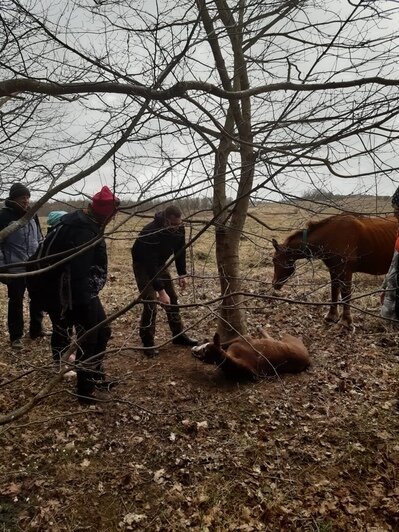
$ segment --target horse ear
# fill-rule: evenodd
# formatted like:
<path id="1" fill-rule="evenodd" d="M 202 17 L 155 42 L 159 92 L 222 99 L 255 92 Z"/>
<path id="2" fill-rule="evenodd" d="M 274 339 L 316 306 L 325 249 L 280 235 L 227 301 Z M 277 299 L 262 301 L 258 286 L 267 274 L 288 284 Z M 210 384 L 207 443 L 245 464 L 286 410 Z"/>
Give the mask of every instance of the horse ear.
<path id="1" fill-rule="evenodd" d="M 277 252 L 280 249 L 280 245 L 278 243 L 276 239 L 272 238 L 272 242 L 273 246 Z"/>
<path id="2" fill-rule="evenodd" d="M 213 340 L 213 343 L 217 346 L 219 347 L 221 343 L 220 338 L 220 337 L 219 333 L 215 333 Z"/>

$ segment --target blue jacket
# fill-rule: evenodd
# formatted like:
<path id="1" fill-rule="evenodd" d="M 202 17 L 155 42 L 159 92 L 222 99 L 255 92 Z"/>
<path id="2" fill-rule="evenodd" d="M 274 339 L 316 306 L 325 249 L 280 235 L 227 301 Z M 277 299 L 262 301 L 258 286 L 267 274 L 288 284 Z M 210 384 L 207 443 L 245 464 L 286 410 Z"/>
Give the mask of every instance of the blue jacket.
<path id="1" fill-rule="evenodd" d="M 42 238 L 42 234 L 37 216 L 35 216 L 23 227 L 17 230 L 0 242 L 0 266 L 11 265 L 15 263 L 26 262 L 29 257 L 35 252 Z M 0 211 L 0 231 L 13 222 L 18 220 L 27 212 L 15 202 L 11 200 L 7 199 L 4 206 Z M 4 273 L 18 273 L 26 271 L 24 266 L 12 267 L 0 270 Z"/>

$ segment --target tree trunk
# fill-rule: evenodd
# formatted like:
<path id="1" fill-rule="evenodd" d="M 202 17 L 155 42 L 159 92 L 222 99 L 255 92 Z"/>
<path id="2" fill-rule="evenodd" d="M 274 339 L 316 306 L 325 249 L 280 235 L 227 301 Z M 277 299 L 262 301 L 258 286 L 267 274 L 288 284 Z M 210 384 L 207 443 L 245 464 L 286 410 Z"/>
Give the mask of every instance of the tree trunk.
<path id="1" fill-rule="evenodd" d="M 227 340 L 236 335 L 245 333 L 246 327 L 244 312 L 241 306 L 243 297 L 233 294 L 241 289 L 239 261 L 239 248 L 240 236 L 244 226 L 249 203 L 249 196 L 253 183 L 254 167 L 255 159 L 252 146 L 253 138 L 251 120 L 251 101 L 249 96 L 244 96 L 240 101 L 230 100 L 224 130 L 228 135 L 222 135 L 216 155 L 214 171 L 214 192 L 213 205 L 215 218 L 226 207 L 226 173 L 227 163 L 231 150 L 240 150 L 241 168 L 237 191 L 237 200 L 231 212 L 224 211 L 217 219 L 216 240 L 216 254 L 221 290 L 221 294 L 224 298 L 220 310 L 220 317 L 218 329 L 223 339 Z M 207 3 L 203 0 L 197 0 L 200 13 L 224 90 L 247 90 L 249 86 L 246 61 L 243 49 L 243 35 L 242 24 L 245 8 L 245 2 L 239 2 L 237 13 L 238 23 L 234 20 L 234 14 L 225 0 L 215 0 L 219 17 L 226 28 L 234 56 L 233 76 L 230 75 L 214 25 L 214 18 L 209 14 Z M 235 141 L 233 149 L 233 137 Z"/>
<path id="2" fill-rule="evenodd" d="M 225 296 L 220 307 L 220 315 L 218 331 L 224 341 L 240 334 L 245 334 L 246 330 L 246 326 L 245 319 L 242 307 L 242 296 L 233 294 L 241 289 L 239 262 L 239 251 L 240 233 L 231 229 L 229 226 L 223 226 L 216 229 L 216 254 L 221 290 L 221 295 Z"/>

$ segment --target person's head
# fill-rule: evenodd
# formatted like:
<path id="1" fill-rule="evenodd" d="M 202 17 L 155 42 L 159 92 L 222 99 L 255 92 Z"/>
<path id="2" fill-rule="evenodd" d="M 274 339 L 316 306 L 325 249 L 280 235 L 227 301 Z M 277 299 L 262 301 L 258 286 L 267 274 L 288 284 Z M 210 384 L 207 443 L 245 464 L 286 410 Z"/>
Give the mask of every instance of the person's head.
<path id="1" fill-rule="evenodd" d="M 107 186 L 103 186 L 101 190 L 93 196 L 90 204 L 89 209 L 91 213 L 100 224 L 104 225 L 110 221 L 115 215 L 117 211 L 120 204 L 120 201 L 112 192 Z"/>
<path id="2" fill-rule="evenodd" d="M 394 213 L 394 215 L 399 221 L 399 186 L 393 195 L 391 201 Z"/>
<path id="3" fill-rule="evenodd" d="M 9 200 L 10 200 L 16 203 L 26 211 L 29 207 L 30 195 L 30 191 L 26 186 L 21 183 L 14 183 L 11 187 L 9 193 Z"/>
<path id="4" fill-rule="evenodd" d="M 165 227 L 166 227 L 172 231 L 177 231 L 182 223 L 182 213 L 180 209 L 175 205 L 168 205 L 163 212 L 164 222 Z"/>
<path id="5" fill-rule="evenodd" d="M 67 212 L 65 211 L 52 211 L 48 214 L 47 219 L 47 225 L 50 227 L 54 227 Z"/>

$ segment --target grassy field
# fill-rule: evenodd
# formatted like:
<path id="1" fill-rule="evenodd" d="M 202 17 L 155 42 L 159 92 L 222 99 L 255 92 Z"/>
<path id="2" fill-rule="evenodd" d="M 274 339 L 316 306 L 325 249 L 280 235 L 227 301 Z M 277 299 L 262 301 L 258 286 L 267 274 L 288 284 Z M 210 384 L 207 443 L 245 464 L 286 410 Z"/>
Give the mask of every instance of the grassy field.
<path id="1" fill-rule="evenodd" d="M 255 335 L 259 324 L 276 338 L 284 331 L 302 335 L 313 362 L 307 372 L 248 383 L 228 382 L 217 368 L 202 365 L 185 348 L 172 345 L 164 314 L 159 312 L 156 338 L 162 354 L 153 360 L 145 357 L 140 349 L 137 327 L 141 308 L 136 307 L 115 321 L 106 364 L 108 375 L 121 381 L 96 408 L 79 407 L 74 395 L 75 381 L 67 379 L 26 416 L 0 428 L 0 530 L 103 531 L 115 530 L 202 531 L 394 531 L 399 529 L 399 418 L 398 401 L 399 351 L 396 332 L 379 319 L 379 296 L 371 293 L 379 288 L 383 278 L 356 274 L 354 288 L 357 299 L 354 311 L 355 333 L 351 334 L 336 325 L 328 328 L 323 320 L 329 295 L 328 273 L 321 262 L 299 262 L 296 276 L 284 287 L 281 300 L 265 300 L 261 296 L 272 295 L 272 236 L 282 241 L 290 231 L 304 227 L 309 218 L 318 219 L 335 211 L 321 206 L 311 213 L 297 205 L 268 204 L 252 208 L 250 213 L 263 223 L 249 217 L 241 243 L 243 288 L 255 296 L 244 300 L 249 331 Z M 22 353 L 11 352 L 6 333 L 6 289 L 0 284 L 2 335 L 0 342 L 1 391 L 0 409 L 3 414 L 23 405 L 51 377 L 52 367 L 48 340 L 28 341 Z M 214 236 L 211 230 L 194 244 L 188 255 L 192 278 L 179 302 L 199 304 L 182 312 L 189 334 L 201 340 L 212 335 L 216 327 L 217 306 L 207 303 L 219 295 L 214 254 Z M 109 315 L 130 302 L 137 294 L 131 270 L 130 246 L 143 221 L 134 218 L 108 241 L 111 274 L 101 297 Z M 389 205 L 359 198 L 344 204 L 346 211 L 387 213 Z M 187 234 L 195 235 L 202 224 L 187 224 Z"/>

